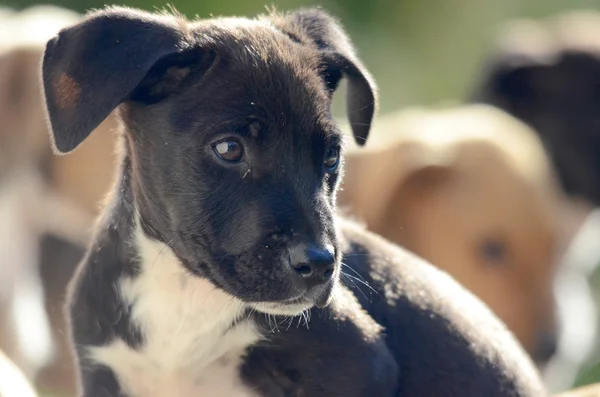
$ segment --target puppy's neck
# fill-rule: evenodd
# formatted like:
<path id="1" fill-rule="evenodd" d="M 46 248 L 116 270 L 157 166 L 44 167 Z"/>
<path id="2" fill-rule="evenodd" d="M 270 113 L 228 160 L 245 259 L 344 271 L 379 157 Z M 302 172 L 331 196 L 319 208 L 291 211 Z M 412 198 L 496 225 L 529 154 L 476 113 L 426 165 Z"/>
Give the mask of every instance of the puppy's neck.
<path id="1" fill-rule="evenodd" d="M 116 230 L 118 238 L 110 241 L 121 245 L 121 251 L 127 253 L 121 264 L 124 272 L 119 284 L 122 299 L 131 307 L 131 319 L 142 331 L 144 340 L 163 337 L 174 337 L 173 332 L 190 332 L 197 336 L 209 334 L 217 338 L 238 323 L 246 313 L 246 305 L 240 300 L 224 292 L 207 279 L 191 274 L 184 266 L 170 247 L 153 235 L 149 235 L 137 207 L 134 185 L 131 158 L 126 154 L 124 158 L 119 181 L 106 218 L 102 221 L 101 230 Z M 128 270 L 128 262 L 135 263 L 135 269 Z"/>
<path id="2" fill-rule="evenodd" d="M 108 278 L 103 281 L 116 285 L 120 307 L 127 308 L 128 326 L 140 332 L 135 344 L 118 335 L 99 345 L 89 346 L 87 352 L 91 361 L 109 367 L 116 375 L 125 394 L 133 396 L 174 396 L 191 397 L 200 395 L 221 396 L 249 396 L 239 379 L 239 368 L 247 348 L 263 338 L 256 328 L 253 318 L 248 316 L 245 303 L 214 286 L 209 280 L 194 275 L 187 270 L 170 247 L 156 237 L 148 234 L 137 209 L 131 158 L 125 155 L 114 195 L 100 222 L 92 252 L 112 247 L 107 251 L 116 253 L 107 261 L 98 261 L 94 267 L 95 277 L 103 278 L 108 274 L 117 274 L 117 278 Z"/>
<path id="3" fill-rule="evenodd" d="M 242 301 L 224 292 L 208 280 L 194 275 L 187 271 L 173 252 L 170 247 L 147 236 L 141 226 L 138 217 L 134 236 L 135 246 L 139 256 L 140 267 L 138 277 L 131 279 L 125 279 L 122 286 L 125 300 L 135 304 L 132 313 L 134 322 L 138 316 L 141 321 L 159 321 L 155 324 L 147 324 L 149 331 L 160 327 L 165 323 L 164 319 L 173 316 L 191 316 L 184 321 L 191 322 L 197 321 L 193 328 L 197 334 L 214 333 L 222 333 L 233 326 L 245 313 L 246 307 Z M 145 308 L 145 302 L 150 306 Z"/>
<path id="4" fill-rule="evenodd" d="M 131 307 L 131 321 L 140 329 L 142 340 L 138 348 L 133 348 L 120 339 L 115 339 L 107 345 L 90 349 L 90 354 L 93 360 L 110 368 L 117 374 L 122 390 L 129 396 L 174 396 L 191 397 L 199 395 L 223 396 L 249 396 L 239 379 L 239 368 L 247 348 L 262 339 L 253 322 L 246 317 L 244 304 L 238 299 L 228 295 L 214 286 L 211 282 L 188 273 L 168 246 L 147 237 L 137 221 L 137 226 L 134 235 L 135 246 L 139 253 L 140 266 L 136 277 L 123 277 L 119 283 L 119 290 L 125 305 Z"/>

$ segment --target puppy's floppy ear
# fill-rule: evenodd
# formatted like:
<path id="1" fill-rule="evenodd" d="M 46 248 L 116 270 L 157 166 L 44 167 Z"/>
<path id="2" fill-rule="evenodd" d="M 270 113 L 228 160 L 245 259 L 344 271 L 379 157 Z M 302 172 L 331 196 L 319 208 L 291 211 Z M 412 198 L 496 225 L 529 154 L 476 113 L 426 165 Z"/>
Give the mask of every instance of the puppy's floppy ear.
<path id="1" fill-rule="evenodd" d="M 348 37 L 338 22 L 323 10 L 316 8 L 298 10 L 288 16 L 288 20 L 317 46 L 323 53 L 323 77 L 326 85 L 331 92 L 335 91 L 343 75 L 348 79 L 347 96 L 347 112 L 354 136 L 357 144 L 364 145 L 369 133 L 372 121 L 377 105 L 377 87 L 372 77 L 356 55 L 353 47 Z"/>
<path id="2" fill-rule="evenodd" d="M 92 13 L 83 22 L 65 29 L 47 43 L 42 62 L 42 83 L 52 138 L 56 152 L 65 153 L 73 150 L 122 102 L 128 98 L 157 62 L 167 56 L 182 52 L 190 46 L 190 38 L 175 18 L 115 7 Z"/>

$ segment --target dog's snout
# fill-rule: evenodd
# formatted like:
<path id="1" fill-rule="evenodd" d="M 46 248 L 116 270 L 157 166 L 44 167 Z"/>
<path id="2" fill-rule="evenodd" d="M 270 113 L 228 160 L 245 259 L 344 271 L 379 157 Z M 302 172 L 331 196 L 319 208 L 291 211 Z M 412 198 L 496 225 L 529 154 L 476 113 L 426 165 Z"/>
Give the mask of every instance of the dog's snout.
<path id="1" fill-rule="evenodd" d="M 291 265 L 295 272 L 304 279 L 309 288 L 313 286 L 327 282 L 333 275 L 334 271 L 335 259 L 333 247 L 329 245 L 320 246 L 316 245 L 307 245 L 301 244 L 290 247 L 290 259 Z"/>

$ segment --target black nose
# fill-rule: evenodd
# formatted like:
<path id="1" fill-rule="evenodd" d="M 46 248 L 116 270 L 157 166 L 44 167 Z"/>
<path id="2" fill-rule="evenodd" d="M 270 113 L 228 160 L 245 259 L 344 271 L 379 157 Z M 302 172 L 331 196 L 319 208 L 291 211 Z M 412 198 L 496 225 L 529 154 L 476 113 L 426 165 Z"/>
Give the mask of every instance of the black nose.
<path id="1" fill-rule="evenodd" d="M 335 260 L 333 247 L 328 245 L 324 246 L 310 245 L 298 245 L 290 248 L 290 255 L 291 265 L 294 270 L 305 282 L 309 288 L 326 282 L 333 277 Z"/>

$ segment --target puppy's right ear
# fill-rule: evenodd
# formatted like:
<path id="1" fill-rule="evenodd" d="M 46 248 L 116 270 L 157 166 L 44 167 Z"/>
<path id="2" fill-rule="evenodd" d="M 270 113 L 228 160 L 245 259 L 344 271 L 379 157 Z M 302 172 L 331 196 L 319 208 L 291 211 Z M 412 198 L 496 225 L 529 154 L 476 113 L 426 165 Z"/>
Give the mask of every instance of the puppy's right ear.
<path id="1" fill-rule="evenodd" d="M 53 144 L 57 152 L 66 153 L 73 150 L 122 102 L 128 98 L 153 67 L 161 58 L 184 51 L 191 46 L 189 35 L 173 17 L 152 14 L 125 8 L 109 8 L 92 14 L 79 24 L 64 29 L 47 43 L 42 62 L 42 83 Z"/>
<path id="2" fill-rule="evenodd" d="M 319 8 L 299 9 L 287 16 L 284 30 L 297 29 L 306 37 L 311 40 L 321 52 L 323 64 L 322 76 L 329 91 L 334 92 L 343 76 L 349 81 L 346 94 L 346 103 L 347 113 L 355 140 L 358 145 L 363 146 L 366 142 L 377 107 L 377 87 L 373 78 L 358 57 L 349 38 L 339 22 L 325 11 Z"/>

